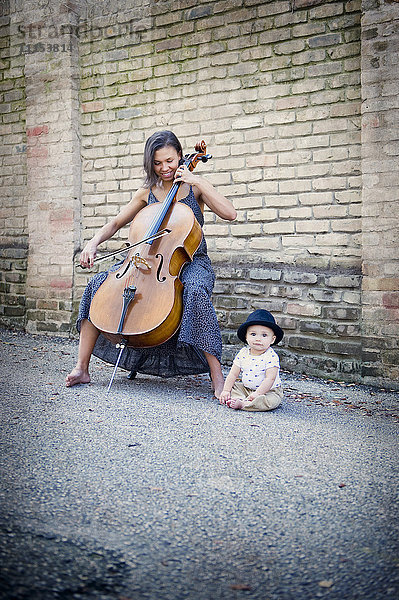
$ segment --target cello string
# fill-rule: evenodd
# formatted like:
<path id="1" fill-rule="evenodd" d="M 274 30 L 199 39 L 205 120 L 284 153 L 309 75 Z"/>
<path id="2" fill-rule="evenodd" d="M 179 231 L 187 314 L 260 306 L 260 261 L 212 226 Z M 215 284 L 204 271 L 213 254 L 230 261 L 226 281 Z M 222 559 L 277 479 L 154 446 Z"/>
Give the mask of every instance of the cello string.
<path id="1" fill-rule="evenodd" d="M 172 186 L 162 203 L 160 203 L 159 209 L 156 213 L 144 237 L 146 244 L 150 245 L 153 243 L 154 239 L 147 240 L 147 238 L 152 238 L 157 234 L 168 211 L 175 197 L 180 186 L 181 182 L 175 182 Z M 131 270 L 131 266 L 130 264 L 128 272 L 129 273 L 125 280 L 124 289 L 131 285 L 133 277 Z M 189 155 L 184 158 L 182 164 L 188 168 L 191 166 L 193 155 Z M 137 264 L 135 264 L 136 272 L 138 269 Z M 138 251 L 138 255 L 140 256 L 140 251 Z"/>
<path id="2" fill-rule="evenodd" d="M 145 235 L 145 238 L 150 237 L 156 234 L 160 227 L 171 204 L 174 197 L 175 196 L 180 185 L 180 182 L 174 184 L 168 193 L 166 197 L 162 203 L 160 203 L 159 209 L 155 215 Z M 153 242 L 149 241 L 148 243 L 150 244 Z"/>
<path id="3" fill-rule="evenodd" d="M 160 205 L 159 211 L 156 214 L 148 229 L 145 238 L 155 234 L 159 229 L 174 198 L 180 186 L 181 182 L 175 182 L 172 186 L 163 202 Z M 183 160 L 182 165 L 183 163 L 188 169 L 192 161 L 193 154 L 187 156 L 182 159 Z M 149 245 L 153 244 L 150 240 Z"/>

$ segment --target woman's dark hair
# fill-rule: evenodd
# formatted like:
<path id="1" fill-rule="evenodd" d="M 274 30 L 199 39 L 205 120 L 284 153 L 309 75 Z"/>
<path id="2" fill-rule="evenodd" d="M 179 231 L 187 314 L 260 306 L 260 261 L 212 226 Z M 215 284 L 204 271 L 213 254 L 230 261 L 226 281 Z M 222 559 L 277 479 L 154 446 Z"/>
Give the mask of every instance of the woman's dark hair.
<path id="1" fill-rule="evenodd" d="M 148 138 L 145 144 L 143 164 L 145 173 L 146 175 L 143 187 L 150 188 L 157 183 L 158 178 L 154 170 L 154 156 L 156 151 L 165 147 L 170 146 L 175 148 L 178 154 L 182 157 L 183 155 L 182 147 L 178 139 L 174 133 L 168 130 L 164 130 L 155 133 Z"/>

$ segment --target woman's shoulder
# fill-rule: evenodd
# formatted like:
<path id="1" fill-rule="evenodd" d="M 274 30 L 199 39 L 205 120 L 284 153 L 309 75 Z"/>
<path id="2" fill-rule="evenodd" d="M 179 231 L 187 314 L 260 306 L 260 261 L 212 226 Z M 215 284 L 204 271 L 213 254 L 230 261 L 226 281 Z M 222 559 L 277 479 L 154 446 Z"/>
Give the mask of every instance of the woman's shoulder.
<path id="1" fill-rule="evenodd" d="M 203 206 L 204 203 L 202 198 L 201 193 L 198 187 L 195 184 L 190 186 L 190 191 L 194 196 L 197 202 L 200 206 Z"/>
<path id="2" fill-rule="evenodd" d="M 147 200 L 149 194 L 151 190 L 149 188 L 141 187 L 137 189 L 137 190 L 135 193 L 135 197 L 137 197 L 139 199 L 143 199 Z"/>
<path id="3" fill-rule="evenodd" d="M 134 194 L 130 202 L 130 205 L 135 206 L 139 204 L 143 206 L 147 204 L 150 191 L 148 188 L 147 188 L 141 187 L 143 188 L 138 188 Z"/>

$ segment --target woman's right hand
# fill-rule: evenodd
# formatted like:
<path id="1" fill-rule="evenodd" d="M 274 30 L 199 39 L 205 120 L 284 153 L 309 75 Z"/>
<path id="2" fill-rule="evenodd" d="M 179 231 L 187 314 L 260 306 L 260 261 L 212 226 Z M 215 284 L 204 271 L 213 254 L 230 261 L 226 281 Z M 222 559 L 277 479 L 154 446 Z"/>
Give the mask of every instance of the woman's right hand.
<path id="1" fill-rule="evenodd" d="M 86 245 L 81 253 L 80 258 L 80 265 L 84 268 L 91 268 L 93 265 L 95 257 L 96 257 L 97 245 L 90 241 Z"/>

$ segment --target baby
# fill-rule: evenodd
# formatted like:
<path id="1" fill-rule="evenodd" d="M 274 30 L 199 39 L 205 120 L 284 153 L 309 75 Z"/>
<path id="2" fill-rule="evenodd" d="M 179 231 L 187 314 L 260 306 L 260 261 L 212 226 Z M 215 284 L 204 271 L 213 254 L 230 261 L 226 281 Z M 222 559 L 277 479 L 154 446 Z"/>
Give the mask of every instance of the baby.
<path id="1" fill-rule="evenodd" d="M 234 409 L 252 411 L 265 411 L 272 410 L 279 406 L 283 398 L 282 386 L 279 374 L 280 367 L 278 354 L 269 346 L 279 343 L 282 339 L 284 332 L 276 323 L 272 314 L 265 310 L 259 309 L 250 314 L 245 322 L 238 329 L 237 334 L 240 340 L 248 345 L 239 351 L 234 360 L 230 371 L 225 381 L 219 402 Z M 241 374 L 241 382 L 237 380 Z"/>

